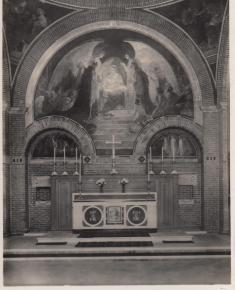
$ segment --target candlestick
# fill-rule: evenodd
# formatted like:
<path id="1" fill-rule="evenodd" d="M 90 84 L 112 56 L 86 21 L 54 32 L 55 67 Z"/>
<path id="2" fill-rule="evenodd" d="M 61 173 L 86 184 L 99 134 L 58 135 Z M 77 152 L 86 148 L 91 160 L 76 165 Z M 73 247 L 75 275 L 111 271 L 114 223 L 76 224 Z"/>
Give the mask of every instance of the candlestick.
<path id="1" fill-rule="evenodd" d="M 66 158 L 65 145 L 63 150 L 64 152 L 64 173 L 63 171 L 62 175 L 68 175 L 67 171 L 66 173 L 66 167 L 65 169 L 66 165 Z"/>
<path id="2" fill-rule="evenodd" d="M 77 146 L 75 149 L 75 170 L 74 175 L 79 175 L 77 168 L 78 170 L 77 166 L 78 164 L 77 153 Z"/>
<path id="3" fill-rule="evenodd" d="M 149 167 L 149 154 L 147 154 L 147 179 L 149 183 L 150 179 L 150 177 L 149 170 L 150 172 Z"/>
<path id="4" fill-rule="evenodd" d="M 115 138 L 113 134 L 112 137 L 112 144 L 113 142 L 112 149 L 112 158 L 115 159 L 115 146 L 114 148 L 115 142 Z"/>
<path id="5" fill-rule="evenodd" d="M 82 175 L 81 177 L 82 173 L 82 156 L 80 153 L 79 164 L 79 182 L 81 185 L 81 179 Z"/>
<path id="6" fill-rule="evenodd" d="M 52 175 L 57 175 L 56 168 L 56 147 L 54 147 L 54 172 L 53 170 Z"/>
<path id="7" fill-rule="evenodd" d="M 150 162 L 152 162 L 152 149 L 151 145 L 149 150 L 150 156 Z"/>
<path id="8" fill-rule="evenodd" d="M 154 175 L 153 169 L 153 165 L 152 152 L 152 148 L 150 145 L 149 154 L 149 175 Z"/>
<path id="9" fill-rule="evenodd" d="M 161 157 L 162 161 L 162 169 L 160 173 L 161 174 L 165 174 L 167 173 L 163 170 L 164 156 L 164 149 L 162 145 L 162 157 L 161 155 L 162 159 Z"/>

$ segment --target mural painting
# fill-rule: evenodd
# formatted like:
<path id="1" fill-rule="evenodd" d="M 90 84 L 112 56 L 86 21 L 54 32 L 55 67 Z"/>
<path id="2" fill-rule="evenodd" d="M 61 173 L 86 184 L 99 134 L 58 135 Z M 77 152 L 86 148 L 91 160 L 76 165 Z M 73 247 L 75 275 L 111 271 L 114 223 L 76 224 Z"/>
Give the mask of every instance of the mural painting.
<path id="1" fill-rule="evenodd" d="M 193 118 L 193 98 L 191 86 L 181 66 L 175 61 L 171 63 L 172 58 L 166 57 L 162 52 L 140 40 L 132 39 L 116 39 L 110 37 L 111 33 L 107 32 L 109 37 L 102 39 L 92 39 L 70 50 L 57 64 L 49 76 L 47 71 L 44 76 L 39 84 L 35 100 L 35 118 L 40 118 L 47 115 L 61 115 L 75 120 L 87 129 L 91 134 L 98 133 L 108 124 L 121 124 L 128 134 L 136 134 L 147 123 L 156 118 L 167 115 L 183 115 Z M 49 83 L 45 84 L 49 77 Z"/>
<path id="2" fill-rule="evenodd" d="M 162 157 L 162 155 L 166 158 L 172 158 L 173 155 L 174 157 L 175 158 L 196 157 L 197 155 L 196 149 L 188 137 L 184 134 L 172 133 L 166 132 L 166 133 L 161 136 L 161 137 L 157 139 L 151 144 L 152 152 L 153 156 L 160 158 Z"/>
<path id="3" fill-rule="evenodd" d="M 35 158 L 52 158 L 54 155 L 54 147 L 56 150 L 56 156 L 59 157 L 64 157 L 64 147 L 66 152 L 66 157 L 74 158 L 76 154 L 76 147 L 78 152 L 78 157 L 80 154 L 80 148 L 78 144 L 76 144 L 74 140 L 66 134 L 62 132 L 50 132 L 43 136 L 42 137 L 37 143 L 32 152 L 32 157 Z"/>

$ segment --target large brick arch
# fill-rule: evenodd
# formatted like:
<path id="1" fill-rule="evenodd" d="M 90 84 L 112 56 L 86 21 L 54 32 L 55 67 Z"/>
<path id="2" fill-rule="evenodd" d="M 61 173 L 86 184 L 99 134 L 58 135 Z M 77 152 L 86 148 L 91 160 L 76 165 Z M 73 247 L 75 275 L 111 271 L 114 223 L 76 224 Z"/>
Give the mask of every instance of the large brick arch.
<path id="1" fill-rule="evenodd" d="M 222 29 L 221 31 L 221 35 L 219 49 L 217 65 L 216 79 L 217 83 L 217 102 L 218 104 L 226 102 L 230 101 L 229 100 L 229 48 L 229 7 L 228 3 L 227 3 L 224 16 Z"/>
<path id="2" fill-rule="evenodd" d="M 203 148 L 203 136 L 202 127 L 196 124 L 191 120 L 190 119 L 179 116 L 165 116 L 167 117 L 162 117 L 154 120 L 144 127 L 137 137 L 134 145 L 133 154 L 137 157 L 140 155 L 145 155 L 146 153 L 146 149 L 150 140 L 152 139 L 154 135 L 165 129 L 172 128 L 180 128 L 192 134 L 197 140 L 201 148 Z"/>
<path id="3" fill-rule="evenodd" d="M 27 128 L 26 127 L 25 146 L 25 153 L 29 145 L 34 138 L 41 133 L 47 130 L 54 129 L 59 129 L 64 130 L 68 132 L 75 137 L 75 138 L 79 143 L 81 145 L 81 149 L 83 154 L 86 155 L 94 156 L 95 154 L 95 147 L 93 141 L 90 136 L 87 132 L 82 126 L 75 122 L 70 119 L 64 117 L 58 116 L 49 116 L 36 121 Z"/>
<path id="4" fill-rule="evenodd" d="M 108 29 L 124 29 L 134 31 L 161 43 L 164 46 L 176 57 L 183 67 L 188 75 L 194 92 L 194 104 L 197 109 L 195 121 L 200 124 L 200 107 L 202 103 L 206 106 L 214 105 L 214 85 L 212 76 L 207 64 L 200 51 L 196 45 L 184 31 L 161 15 L 149 13 L 145 11 L 120 9 L 115 9 L 99 9 L 99 12 L 92 10 L 84 12 L 74 12 L 66 16 L 55 23 L 38 36 L 28 49 L 17 71 L 14 79 L 13 88 L 14 96 L 13 105 L 24 110 L 26 106 L 26 127 L 32 123 L 34 119 L 33 114 L 33 99 L 38 81 L 43 70 L 54 54 L 62 48 L 68 43 L 82 35 L 94 31 Z"/>
<path id="5" fill-rule="evenodd" d="M 179 2 L 181 0 L 46 0 L 46 2 L 63 6 L 74 9 L 81 8 L 87 8 L 89 9 L 109 7 L 115 7 L 134 8 L 143 8 L 154 7 L 171 4 L 175 2 Z"/>

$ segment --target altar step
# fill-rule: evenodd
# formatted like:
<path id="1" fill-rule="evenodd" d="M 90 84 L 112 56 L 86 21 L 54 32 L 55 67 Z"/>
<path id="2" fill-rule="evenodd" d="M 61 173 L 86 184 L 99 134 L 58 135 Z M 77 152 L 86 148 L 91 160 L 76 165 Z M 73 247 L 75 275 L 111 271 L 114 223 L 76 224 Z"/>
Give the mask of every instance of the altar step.
<path id="1" fill-rule="evenodd" d="M 73 245 L 76 247 L 81 247 L 85 248 L 94 247 L 137 247 L 154 246 L 155 243 L 193 243 L 193 237 L 188 235 L 183 236 L 179 235 L 174 236 L 170 235 L 168 236 L 149 236 L 129 237 L 131 236 L 125 237 L 92 237 L 86 238 L 82 237 L 74 238 L 65 238 L 67 237 L 61 238 L 57 237 L 53 238 L 44 238 L 38 237 L 36 245 Z"/>

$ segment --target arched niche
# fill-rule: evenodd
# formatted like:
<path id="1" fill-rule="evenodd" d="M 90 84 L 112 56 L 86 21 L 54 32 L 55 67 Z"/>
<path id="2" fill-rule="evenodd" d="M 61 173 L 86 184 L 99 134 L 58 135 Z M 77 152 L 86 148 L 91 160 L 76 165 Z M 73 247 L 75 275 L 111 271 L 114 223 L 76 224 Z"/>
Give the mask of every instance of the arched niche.
<path id="1" fill-rule="evenodd" d="M 161 131 L 152 137 L 148 144 L 147 152 L 151 151 L 152 157 L 158 159 L 162 159 L 166 161 L 170 161 L 174 160 L 174 162 L 180 161 L 184 159 L 191 160 L 195 159 L 200 160 L 201 158 L 201 149 L 197 141 L 193 135 L 183 129 L 173 128 L 169 128 Z"/>
<path id="2" fill-rule="evenodd" d="M 67 159 L 74 159 L 82 154 L 81 146 L 73 135 L 63 130 L 54 129 L 50 129 L 45 131 L 38 135 L 33 139 L 35 139 L 31 144 L 29 154 L 31 159 L 50 159 L 54 158 L 54 153 L 56 158 L 60 158 L 64 157 L 64 149 L 65 151 L 65 155 Z"/>
<path id="3" fill-rule="evenodd" d="M 171 128 L 176 128 L 184 130 L 194 136 L 200 145 L 201 148 L 203 148 L 203 136 L 202 127 L 197 124 L 195 124 L 192 120 L 178 116 L 167 116 L 154 120 L 150 123 L 140 132 L 135 141 L 133 152 L 133 154 L 137 157 L 141 155 L 145 155 L 147 152 L 149 147 L 149 143 L 154 137 L 157 134 L 162 131 Z"/>
<path id="4" fill-rule="evenodd" d="M 206 62 L 195 43 L 178 27 L 160 15 L 137 11 L 127 11 L 116 9 L 104 9 L 102 13 L 96 13 L 92 11 L 80 13 L 72 13 L 59 21 L 50 27 L 36 39 L 27 52 L 20 66 L 15 78 L 14 85 L 14 105 L 19 106 L 26 105 L 26 111 L 25 120 L 27 126 L 32 123 L 34 118 L 33 109 L 33 100 L 38 82 L 41 75 L 50 60 L 56 53 L 74 40 L 88 33 L 108 29 L 122 29 L 136 32 L 162 44 L 167 50 L 173 54 L 183 67 L 189 77 L 193 92 L 194 98 L 194 118 L 197 123 L 202 123 L 202 117 L 200 107 L 202 103 L 205 105 L 213 105 L 214 101 L 214 86 L 211 74 Z M 27 96 L 24 103 L 24 96 Z"/>
<path id="5" fill-rule="evenodd" d="M 34 122 L 33 124 L 26 129 L 25 148 L 25 152 L 28 152 L 31 144 L 35 138 L 44 132 L 51 130 L 60 130 L 64 132 L 68 132 L 79 146 L 81 153 L 84 155 L 95 156 L 95 147 L 92 140 L 90 136 L 83 127 L 69 119 L 57 116 L 49 116 L 51 117 L 46 117 Z"/>

